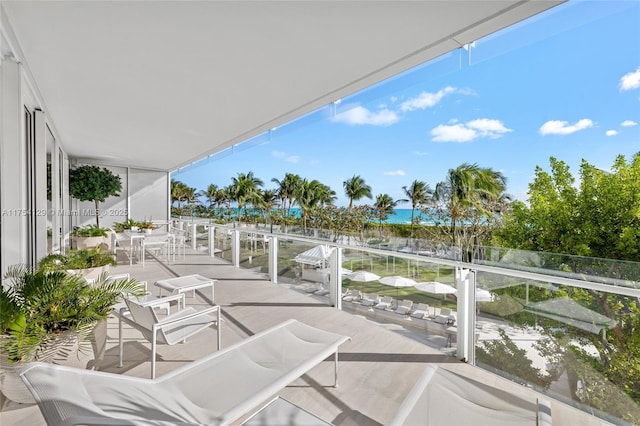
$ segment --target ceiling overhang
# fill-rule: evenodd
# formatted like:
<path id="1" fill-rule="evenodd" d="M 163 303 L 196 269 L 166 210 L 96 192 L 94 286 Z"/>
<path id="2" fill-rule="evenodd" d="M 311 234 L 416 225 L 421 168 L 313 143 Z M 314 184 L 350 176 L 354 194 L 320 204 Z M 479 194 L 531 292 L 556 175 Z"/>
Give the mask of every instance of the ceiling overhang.
<path id="1" fill-rule="evenodd" d="M 5 32 L 9 31 L 20 60 L 34 79 L 38 94 L 67 153 L 73 157 L 98 159 L 122 165 L 172 170 L 241 142 L 383 80 L 563 2 L 498 0 L 494 1 L 56 1 L 2 1 Z"/>

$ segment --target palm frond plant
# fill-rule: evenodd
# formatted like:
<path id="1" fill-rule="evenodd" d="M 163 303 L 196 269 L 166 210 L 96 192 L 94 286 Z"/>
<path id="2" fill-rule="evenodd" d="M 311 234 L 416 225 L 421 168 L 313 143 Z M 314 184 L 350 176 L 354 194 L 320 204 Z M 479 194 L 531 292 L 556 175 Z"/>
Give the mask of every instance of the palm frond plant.
<path id="1" fill-rule="evenodd" d="M 115 255 L 111 252 L 101 250 L 99 247 L 86 249 L 74 249 L 70 250 L 65 254 L 55 253 L 48 255 L 40 260 L 38 267 L 46 272 L 55 271 L 63 271 L 87 269 L 101 267 L 107 265 L 116 265 Z"/>
<path id="2" fill-rule="evenodd" d="M 8 281 L 8 285 L 4 285 L 0 291 L 0 353 L 11 363 L 50 359 L 57 355 L 57 350 L 63 350 L 64 346 L 52 347 L 55 343 L 69 338 L 69 332 L 79 341 L 87 340 L 96 323 L 105 320 L 118 300 L 129 295 L 138 296 L 145 294 L 144 286 L 135 280 L 107 281 L 107 274 L 103 274 L 96 282 L 90 285 L 82 278 L 62 271 L 49 271 L 44 268 L 35 269 L 24 265 L 12 265 L 4 277 Z"/>

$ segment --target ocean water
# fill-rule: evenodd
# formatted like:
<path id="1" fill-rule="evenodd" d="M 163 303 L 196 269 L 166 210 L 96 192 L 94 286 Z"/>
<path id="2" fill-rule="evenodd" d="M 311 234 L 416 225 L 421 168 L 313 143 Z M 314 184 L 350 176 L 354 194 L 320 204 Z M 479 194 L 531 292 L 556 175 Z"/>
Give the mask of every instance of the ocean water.
<path id="1" fill-rule="evenodd" d="M 389 215 L 387 220 L 382 222 L 388 224 L 411 224 L 411 209 L 394 209 L 394 214 Z M 421 215 L 421 224 L 429 225 L 427 224 L 434 224 L 425 214 L 416 209 L 414 213 L 414 217 Z M 290 212 L 298 217 L 300 216 L 300 212 L 298 208 L 292 208 Z"/>

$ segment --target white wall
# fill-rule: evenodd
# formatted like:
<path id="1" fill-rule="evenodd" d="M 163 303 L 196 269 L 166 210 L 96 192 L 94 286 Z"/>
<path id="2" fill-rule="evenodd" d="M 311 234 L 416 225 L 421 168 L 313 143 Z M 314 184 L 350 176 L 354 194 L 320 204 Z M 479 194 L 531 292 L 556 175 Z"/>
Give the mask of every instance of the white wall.
<path id="1" fill-rule="evenodd" d="M 114 223 L 124 221 L 129 218 L 137 221 L 148 220 L 168 220 L 168 173 L 163 171 L 122 167 L 83 160 L 79 160 L 73 165 L 90 164 L 105 167 L 120 177 L 122 184 L 122 189 L 119 196 L 109 197 L 104 203 L 100 203 L 101 216 L 100 221 L 100 227 L 112 227 Z M 83 226 L 95 224 L 95 216 L 90 215 L 96 206 L 91 202 L 81 202 L 77 200 L 72 200 L 73 211 L 78 212 L 78 216 L 73 217 L 73 226 Z"/>

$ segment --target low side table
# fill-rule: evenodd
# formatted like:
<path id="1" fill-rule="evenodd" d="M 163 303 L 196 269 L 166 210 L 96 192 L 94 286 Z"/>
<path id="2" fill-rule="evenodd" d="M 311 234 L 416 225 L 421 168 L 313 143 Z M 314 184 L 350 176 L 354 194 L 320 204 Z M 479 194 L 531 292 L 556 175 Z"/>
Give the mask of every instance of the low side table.
<path id="1" fill-rule="evenodd" d="M 181 294 L 187 291 L 193 291 L 194 296 L 195 298 L 195 290 L 200 288 L 211 287 L 211 302 L 214 303 L 214 285 L 217 281 L 216 279 L 212 279 L 196 274 L 193 275 L 188 275 L 164 280 L 156 281 L 154 285 L 160 288 L 160 296 L 163 289 L 173 293 Z"/>

